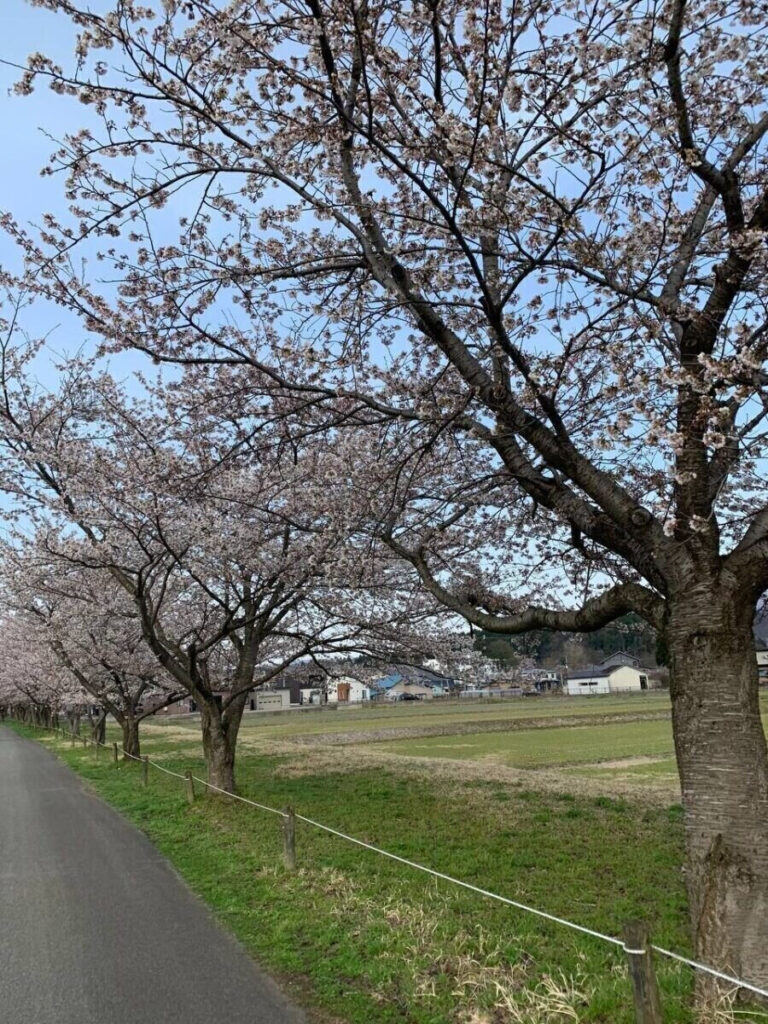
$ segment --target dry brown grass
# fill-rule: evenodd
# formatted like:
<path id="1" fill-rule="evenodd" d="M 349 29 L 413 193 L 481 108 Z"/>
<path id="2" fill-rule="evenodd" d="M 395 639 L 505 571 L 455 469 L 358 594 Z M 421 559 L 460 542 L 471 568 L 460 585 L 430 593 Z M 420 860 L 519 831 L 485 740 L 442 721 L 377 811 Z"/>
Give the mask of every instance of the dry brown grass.
<path id="1" fill-rule="evenodd" d="M 342 752 L 338 747 L 316 744 L 298 748 L 291 740 L 271 740 L 248 733 L 240 741 L 243 748 L 253 752 L 281 756 L 290 755 L 282 770 L 287 777 L 299 777 L 317 774 L 334 774 L 381 768 L 400 775 L 406 780 L 429 778 L 431 782 L 452 784 L 483 781 L 536 791 L 592 797 L 626 798 L 643 805 L 668 806 L 681 798 L 677 778 L 622 776 L 620 772 L 590 775 L 580 773 L 580 769 L 589 769 L 589 763 L 573 767 L 538 769 L 515 768 L 491 759 L 476 760 L 412 756 L 385 751 L 373 746 L 346 747 Z"/>
<path id="2" fill-rule="evenodd" d="M 346 928 L 374 928 L 384 922 L 399 935 L 398 951 L 378 956 L 398 958 L 398 971 L 409 970 L 413 998 L 427 1002 L 436 995 L 437 988 L 448 985 L 454 1002 L 453 1021 L 457 1024 L 562 1024 L 579 1021 L 579 1008 L 588 1004 L 587 980 L 545 975 L 537 979 L 532 976 L 531 965 L 523 958 L 513 965 L 507 962 L 500 947 L 480 927 L 472 933 L 462 932 L 447 939 L 441 927 L 446 896 L 430 888 L 428 903 L 415 903 L 394 894 L 384 901 L 374 901 L 359 892 L 349 877 L 334 868 L 312 873 L 299 872 L 296 884 L 334 902 L 333 914 L 342 920 Z M 384 984 L 370 993 L 373 1000 L 387 1003 L 392 994 Z"/>

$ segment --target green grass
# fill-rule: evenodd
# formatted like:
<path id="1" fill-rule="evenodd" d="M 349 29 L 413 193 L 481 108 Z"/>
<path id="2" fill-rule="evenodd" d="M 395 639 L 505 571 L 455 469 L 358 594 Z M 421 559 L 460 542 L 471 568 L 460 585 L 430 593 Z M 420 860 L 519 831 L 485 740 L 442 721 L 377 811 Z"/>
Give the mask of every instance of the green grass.
<path id="1" fill-rule="evenodd" d="M 300 824 L 298 832 L 299 874 L 290 875 L 281 867 L 278 819 L 226 799 L 202 798 L 187 806 L 180 782 L 152 770 L 149 788 L 140 787 L 138 766 L 97 761 L 86 750 L 59 743 L 58 752 L 100 794 L 144 830 L 188 882 L 263 965 L 274 972 L 310 1006 L 350 1024 L 458 1024 L 515 1020 L 498 1007 L 507 997 L 524 1010 L 526 1023 L 575 1019 L 592 1024 L 630 1024 L 634 1017 L 622 954 L 610 946 L 446 884 Z M 242 756 L 238 768 L 241 792 L 274 807 L 292 803 L 300 812 L 402 855 L 502 894 L 613 935 L 627 918 L 638 916 L 649 922 L 655 941 L 684 952 L 688 947 L 685 899 L 680 869 L 683 853 L 679 807 L 642 807 L 620 800 L 549 794 L 498 782 L 448 781 L 377 769 L 291 774 L 303 750 L 292 756 Z M 689 1023 L 690 972 L 666 961 L 658 967 L 667 1020 Z M 175 742 L 157 730 L 144 749 L 169 767 L 201 769 L 199 745 Z M 578 1012 L 578 1017 L 551 1016 L 557 992 Z M 593 731 L 557 729 L 558 734 Z"/>
<path id="2" fill-rule="evenodd" d="M 378 749 L 414 756 L 466 759 L 490 758 L 511 766 L 529 768 L 593 762 L 645 755 L 649 756 L 670 755 L 674 749 L 670 721 L 630 721 L 592 726 L 575 726 L 506 732 L 465 734 L 453 737 L 449 736 L 424 737 L 377 744 Z"/>

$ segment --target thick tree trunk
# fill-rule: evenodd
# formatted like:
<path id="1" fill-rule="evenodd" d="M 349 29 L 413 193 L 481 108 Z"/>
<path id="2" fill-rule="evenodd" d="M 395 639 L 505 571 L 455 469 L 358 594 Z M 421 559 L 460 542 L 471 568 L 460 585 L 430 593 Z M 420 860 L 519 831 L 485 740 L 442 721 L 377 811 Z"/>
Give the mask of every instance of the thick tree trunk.
<path id="1" fill-rule="evenodd" d="M 238 696 L 223 712 L 213 699 L 200 703 L 203 749 L 207 764 L 208 780 L 211 784 L 228 792 L 235 792 L 235 776 L 234 772 L 236 745 L 240 724 L 247 697 L 247 692 Z"/>
<path id="2" fill-rule="evenodd" d="M 140 757 L 139 721 L 133 715 L 127 715 L 120 721 L 122 732 L 122 739 L 123 759 L 128 760 L 130 756 L 136 758 Z"/>
<path id="3" fill-rule="evenodd" d="M 758 677 L 752 630 L 754 607 L 735 590 L 711 587 L 693 590 L 670 601 L 667 640 L 669 645 L 675 746 L 682 785 L 687 856 L 686 875 L 696 959 L 768 989 L 768 752 L 759 710 Z M 717 984 L 700 972 L 696 980 L 699 1005 L 717 998 Z"/>

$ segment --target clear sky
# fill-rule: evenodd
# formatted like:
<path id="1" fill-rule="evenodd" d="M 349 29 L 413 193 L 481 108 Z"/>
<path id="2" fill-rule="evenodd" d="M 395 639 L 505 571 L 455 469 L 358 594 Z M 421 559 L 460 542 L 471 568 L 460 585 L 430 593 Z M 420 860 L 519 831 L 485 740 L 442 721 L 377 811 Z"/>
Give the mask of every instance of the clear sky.
<path id="1" fill-rule="evenodd" d="M 0 205 L 14 212 L 21 218 L 36 219 L 40 211 L 60 204 L 61 186 L 58 181 L 40 177 L 40 169 L 55 146 L 46 135 L 57 136 L 81 122 L 84 109 L 75 102 L 54 95 L 45 88 L 29 97 L 17 97 L 9 93 L 20 74 L 12 67 L 0 65 L 0 179 L 2 186 Z M 0 59 L 24 65 L 28 53 L 39 51 L 49 54 L 63 63 L 72 52 L 73 38 L 66 19 L 29 6 L 24 0 L 3 0 L 0 4 Z"/>
<path id="2" fill-rule="evenodd" d="M 65 213 L 64 182 L 61 176 L 41 176 L 40 171 L 55 148 L 55 140 L 87 123 L 89 110 L 74 99 L 53 93 L 43 84 L 31 96 L 21 97 L 12 94 L 12 89 L 21 72 L 5 63 L 0 65 L 0 209 L 12 213 L 23 225 L 39 223 L 42 212 Z M 72 67 L 75 35 L 67 18 L 29 6 L 25 0 L 0 0 L 0 57 L 3 61 L 23 65 L 31 52 L 43 52 L 65 67 Z M 59 309 L 39 303 L 24 314 L 24 326 L 35 335 L 50 334 L 48 346 L 52 358 L 62 353 L 78 351 L 87 341 L 76 318 Z M 117 376 L 125 376 L 134 368 L 147 368 L 147 360 L 133 352 L 110 361 Z M 12 243 L 0 233 L 0 263 L 13 271 L 19 268 L 18 256 Z M 56 386 L 56 372 L 41 360 L 39 372 L 40 382 L 47 386 Z M 105 0 L 96 0 L 90 5 L 95 9 L 107 7 Z"/>

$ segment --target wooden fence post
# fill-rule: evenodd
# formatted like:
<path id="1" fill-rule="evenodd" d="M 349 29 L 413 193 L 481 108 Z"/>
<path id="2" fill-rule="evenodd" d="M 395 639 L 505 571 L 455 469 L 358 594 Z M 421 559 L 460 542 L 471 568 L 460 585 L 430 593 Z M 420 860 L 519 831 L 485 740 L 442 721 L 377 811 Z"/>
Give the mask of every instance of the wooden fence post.
<path id="1" fill-rule="evenodd" d="M 195 800 L 195 793 L 194 780 L 191 771 L 187 770 L 185 773 L 185 787 L 187 800 L 191 805 Z"/>
<path id="2" fill-rule="evenodd" d="M 83 749 L 87 749 L 88 746 L 88 742 L 87 737 L 83 737 L 82 739 Z"/>
<path id="3" fill-rule="evenodd" d="M 142 783 L 145 787 L 148 785 L 149 767 L 149 760 L 148 755 L 144 755 L 141 760 L 142 760 Z"/>
<path id="4" fill-rule="evenodd" d="M 642 922 L 636 921 L 625 922 L 622 935 L 628 960 L 629 972 L 633 987 L 636 1024 L 663 1024 L 662 1011 L 658 986 L 653 965 L 650 939 L 648 927 Z"/>
<path id="5" fill-rule="evenodd" d="M 290 806 L 285 807 L 285 816 L 282 821 L 283 825 L 283 855 L 284 865 L 287 870 L 292 871 L 296 871 L 296 859 L 295 836 L 296 818 L 294 809 Z"/>
<path id="6" fill-rule="evenodd" d="M 118 763 L 118 746 L 117 742 L 113 742 L 113 761 L 116 766 Z"/>
<path id="7" fill-rule="evenodd" d="M 71 742 L 71 746 L 74 747 L 75 745 L 75 736 L 74 732 L 71 732 L 70 737 Z"/>
<path id="8" fill-rule="evenodd" d="M 95 757 L 98 761 L 100 758 L 100 744 L 96 741 L 94 741 L 95 755 Z"/>

